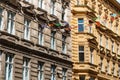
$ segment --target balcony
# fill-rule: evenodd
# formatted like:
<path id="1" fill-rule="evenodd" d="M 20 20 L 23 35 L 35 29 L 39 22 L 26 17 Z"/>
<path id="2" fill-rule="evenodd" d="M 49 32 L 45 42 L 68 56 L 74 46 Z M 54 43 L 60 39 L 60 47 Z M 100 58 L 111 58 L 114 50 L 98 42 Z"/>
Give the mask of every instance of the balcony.
<path id="1" fill-rule="evenodd" d="M 79 63 L 81 62 L 76 62 L 75 64 L 74 62 L 73 71 L 74 72 L 78 73 L 81 72 L 87 72 L 93 74 L 97 74 L 98 73 L 97 69 L 97 65 L 96 65 L 89 63 L 85 62 L 83 63 L 84 62 Z"/>

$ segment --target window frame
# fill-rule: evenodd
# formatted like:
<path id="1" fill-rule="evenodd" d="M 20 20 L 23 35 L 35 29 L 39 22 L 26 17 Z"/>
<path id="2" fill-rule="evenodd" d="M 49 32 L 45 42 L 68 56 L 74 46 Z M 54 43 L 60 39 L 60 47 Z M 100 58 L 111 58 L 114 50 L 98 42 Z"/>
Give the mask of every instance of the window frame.
<path id="1" fill-rule="evenodd" d="M 44 80 L 44 63 L 42 62 L 38 62 L 38 80 Z"/>
<path id="2" fill-rule="evenodd" d="M 4 18 L 3 19 L 4 16 L 3 15 L 4 11 L 5 10 L 0 7 L 1 11 L 0 9 L 1 13 L 0 11 L 0 21 L 1 19 L 0 24 L 0 30 L 3 30 L 3 26 Z"/>
<path id="3" fill-rule="evenodd" d="M 24 19 L 24 39 L 29 40 L 30 40 L 30 27 L 31 21 L 28 19 Z"/>
<path id="4" fill-rule="evenodd" d="M 13 62 L 14 61 L 14 55 L 13 54 L 7 53 L 5 57 L 5 80 L 12 80 L 13 79 L 13 63 L 15 63 Z M 12 58 L 10 59 L 10 58 Z M 10 66 L 12 66 L 10 67 Z M 9 70 L 10 70 L 10 71 Z M 9 73 L 10 72 L 10 73 Z"/>
<path id="5" fill-rule="evenodd" d="M 51 65 L 51 80 L 56 80 L 56 66 L 55 65 Z"/>
<path id="6" fill-rule="evenodd" d="M 63 53 L 67 53 L 67 47 L 66 42 L 67 36 L 63 35 L 62 35 L 62 51 Z"/>
<path id="7" fill-rule="evenodd" d="M 68 69 L 64 68 L 62 70 L 62 80 L 67 80 L 67 70 Z"/>
<path id="8" fill-rule="evenodd" d="M 51 49 L 57 50 L 56 49 L 56 41 L 55 37 L 56 33 L 55 31 L 51 31 Z"/>
<path id="9" fill-rule="evenodd" d="M 15 13 L 11 11 L 7 11 L 7 31 L 10 35 L 11 34 L 15 35 L 15 18 L 16 14 Z"/>
<path id="10" fill-rule="evenodd" d="M 93 65 L 94 61 L 94 54 L 93 56 L 94 52 L 93 54 L 94 50 L 93 48 L 90 48 L 90 63 L 92 63 Z"/>
<path id="11" fill-rule="evenodd" d="M 84 18 L 78 18 L 78 32 L 84 32 Z M 82 30 L 80 30 L 81 28 L 82 27 Z M 82 22 L 80 20 L 82 20 Z M 80 21 L 80 22 L 79 21 Z M 82 26 L 81 26 L 82 25 Z"/>
<path id="12" fill-rule="evenodd" d="M 23 77 L 22 80 L 29 80 L 30 79 L 30 58 L 27 58 L 27 57 L 23 57 L 23 66 L 22 67 L 23 67 L 22 75 L 23 75 Z M 26 71 L 28 71 L 26 72 Z M 26 76 L 27 75 L 27 77 Z M 25 61 L 25 62 L 24 62 Z M 28 62 L 27 62 L 28 61 Z M 25 70 L 25 71 L 24 71 Z M 27 74 L 26 74 L 27 73 Z M 26 78 L 27 78 L 27 79 Z"/>
<path id="13" fill-rule="evenodd" d="M 51 5 L 50 10 L 50 14 L 56 15 L 55 14 L 55 1 L 53 0 L 50 1 L 50 7 Z"/>
<path id="14" fill-rule="evenodd" d="M 85 75 L 80 75 L 79 78 L 79 80 L 85 80 Z"/>
<path id="15" fill-rule="evenodd" d="M 44 33 L 43 32 L 44 28 L 42 28 L 39 24 L 38 31 L 38 44 L 43 45 L 44 45 Z"/>
<path id="16" fill-rule="evenodd" d="M 79 47 L 79 62 L 84 62 L 85 61 L 84 50 L 84 46 L 80 45 Z M 83 47 L 83 51 L 81 50 L 80 52 L 80 47 Z M 84 58 L 80 58 L 82 56 Z M 81 55 L 80 56 L 80 54 L 81 54 Z M 81 59 L 82 59 L 82 60 L 81 61 Z"/>

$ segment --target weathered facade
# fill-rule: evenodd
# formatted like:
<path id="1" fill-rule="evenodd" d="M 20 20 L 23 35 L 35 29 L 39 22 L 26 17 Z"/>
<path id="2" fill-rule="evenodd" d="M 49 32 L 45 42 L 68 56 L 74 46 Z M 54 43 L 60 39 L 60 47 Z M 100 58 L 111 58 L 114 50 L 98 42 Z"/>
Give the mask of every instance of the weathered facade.
<path id="1" fill-rule="evenodd" d="M 72 60 L 74 64 L 73 65 L 73 75 L 72 79 L 75 80 L 120 80 L 120 16 L 120 4 L 115 0 L 72 0 L 71 3 L 72 15 L 72 19 L 71 23 L 72 27 Z"/>
<path id="2" fill-rule="evenodd" d="M 71 80 L 72 76 L 72 71 L 71 52 L 71 48 L 70 39 L 71 41 L 70 35 L 69 24 L 66 22 L 69 22 L 69 18 L 68 20 L 70 10 L 69 5 L 70 0 L 0 0 L 0 80 Z"/>

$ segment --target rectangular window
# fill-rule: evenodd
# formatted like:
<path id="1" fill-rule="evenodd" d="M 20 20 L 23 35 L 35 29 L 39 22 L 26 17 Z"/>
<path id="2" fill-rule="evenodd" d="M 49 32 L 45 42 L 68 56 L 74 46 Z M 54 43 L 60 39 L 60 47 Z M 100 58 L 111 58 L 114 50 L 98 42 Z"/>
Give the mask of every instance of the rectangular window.
<path id="1" fill-rule="evenodd" d="M 118 65 L 118 74 L 120 78 L 120 65 Z"/>
<path id="2" fill-rule="evenodd" d="M 50 14 L 54 14 L 55 10 L 55 1 L 53 0 L 51 0 L 50 7 L 51 5 L 50 10 Z"/>
<path id="3" fill-rule="evenodd" d="M 103 58 L 100 58 L 100 68 L 102 72 L 103 70 Z"/>
<path id="4" fill-rule="evenodd" d="M 113 41 L 111 47 L 113 53 L 114 51 L 114 43 Z"/>
<path id="5" fill-rule="evenodd" d="M 30 21 L 27 19 L 25 19 L 24 24 L 24 39 L 30 40 Z"/>
<path id="6" fill-rule="evenodd" d="M 2 59 L 2 51 L 0 51 L 0 70 L 1 72 L 1 68 L 2 64 L 1 65 Z"/>
<path id="7" fill-rule="evenodd" d="M 116 32 L 118 35 L 118 30 L 119 30 L 117 25 L 116 28 Z"/>
<path id="8" fill-rule="evenodd" d="M 39 27 L 38 36 L 38 42 L 40 45 L 44 45 L 44 39 L 43 28 Z"/>
<path id="9" fill-rule="evenodd" d="M 66 48 L 66 36 L 62 35 L 62 52 L 65 53 L 66 53 L 67 49 Z"/>
<path id="10" fill-rule="evenodd" d="M 31 0 L 24 0 L 30 3 L 33 1 Z"/>
<path id="11" fill-rule="evenodd" d="M 79 80 L 85 80 L 85 76 L 84 75 L 80 75 L 82 76 L 79 76 Z"/>
<path id="12" fill-rule="evenodd" d="M 12 75 L 13 77 L 13 55 L 7 54 L 6 53 L 6 57 L 5 62 L 6 60 L 5 69 L 5 80 L 13 80 Z"/>
<path id="13" fill-rule="evenodd" d="M 113 63 L 113 75 L 115 75 L 115 63 Z"/>
<path id="14" fill-rule="evenodd" d="M 53 65 L 51 67 L 51 80 L 56 80 L 56 67 L 57 66 Z"/>
<path id="15" fill-rule="evenodd" d="M 78 19 L 78 30 L 79 32 L 83 32 L 84 30 L 84 22 L 83 17 L 82 19 Z"/>
<path id="16" fill-rule="evenodd" d="M 88 80 L 94 80 L 96 79 L 92 77 Z"/>
<path id="17" fill-rule="evenodd" d="M 111 74 L 110 73 L 110 68 L 109 61 L 107 61 L 107 73 Z"/>
<path id="18" fill-rule="evenodd" d="M 108 38 L 106 38 L 106 49 L 108 49 Z"/>
<path id="19" fill-rule="evenodd" d="M 44 9 L 45 9 L 45 6 L 44 1 L 46 0 L 38 0 L 38 7 Z"/>
<path id="20" fill-rule="evenodd" d="M 67 69 L 63 68 L 62 71 L 62 80 L 67 80 Z"/>
<path id="21" fill-rule="evenodd" d="M 90 61 L 93 65 L 94 60 L 93 55 L 93 48 L 90 48 L 90 55 L 91 59 L 90 57 Z"/>
<path id="22" fill-rule="evenodd" d="M 117 48 L 117 54 L 119 54 L 119 45 Z"/>
<path id="23" fill-rule="evenodd" d="M 51 49 L 55 49 L 54 50 L 56 49 L 56 45 L 55 36 L 56 32 L 55 31 L 51 31 Z"/>
<path id="24" fill-rule="evenodd" d="M 7 20 L 8 18 L 7 25 L 7 32 L 11 34 L 15 34 L 15 13 L 9 12 L 8 13 L 8 17 Z"/>
<path id="25" fill-rule="evenodd" d="M 0 8 L 0 30 L 4 29 L 3 28 L 3 9 Z"/>
<path id="26" fill-rule="evenodd" d="M 79 61 L 84 61 L 84 46 L 79 46 Z"/>
<path id="27" fill-rule="evenodd" d="M 24 56 L 23 61 L 23 80 L 29 80 L 29 70 L 30 72 L 29 67 L 30 69 L 29 65 L 30 59 L 29 58 L 25 58 Z"/>
<path id="28" fill-rule="evenodd" d="M 44 63 L 40 62 L 38 64 L 38 80 L 44 80 L 44 71 L 43 67 Z"/>
<path id="29" fill-rule="evenodd" d="M 101 34 L 99 39 L 101 39 L 99 41 L 101 47 L 102 45 L 102 36 Z"/>

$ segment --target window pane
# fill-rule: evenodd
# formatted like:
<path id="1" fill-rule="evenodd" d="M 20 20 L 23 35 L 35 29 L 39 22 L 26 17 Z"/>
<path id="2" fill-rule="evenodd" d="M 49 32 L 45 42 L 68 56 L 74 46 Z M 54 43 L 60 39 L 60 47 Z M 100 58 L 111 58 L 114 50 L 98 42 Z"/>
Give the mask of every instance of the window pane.
<path id="1" fill-rule="evenodd" d="M 85 76 L 81 76 L 80 75 L 79 80 L 85 80 Z"/>
<path id="2" fill-rule="evenodd" d="M 84 53 L 79 53 L 79 61 L 84 61 Z"/>
<path id="3" fill-rule="evenodd" d="M 82 19 L 78 19 L 78 25 L 80 23 L 84 23 L 84 20 Z"/>
<path id="4" fill-rule="evenodd" d="M 8 33 L 13 34 L 15 33 L 14 22 L 15 14 L 11 12 L 8 12 L 8 16 L 7 29 Z"/>
<path id="5" fill-rule="evenodd" d="M 84 25 L 82 24 L 78 24 L 78 29 L 79 33 L 80 31 L 84 31 Z"/>
<path id="6" fill-rule="evenodd" d="M 13 67 L 13 63 L 12 65 L 13 60 L 13 56 L 8 54 L 6 54 L 6 59 L 5 72 L 5 80 L 12 80 Z"/>
<path id="7" fill-rule="evenodd" d="M 84 46 L 79 46 L 79 51 L 84 51 Z"/>
<path id="8" fill-rule="evenodd" d="M 30 59 L 28 58 L 23 58 L 23 80 L 29 80 L 29 63 Z"/>

